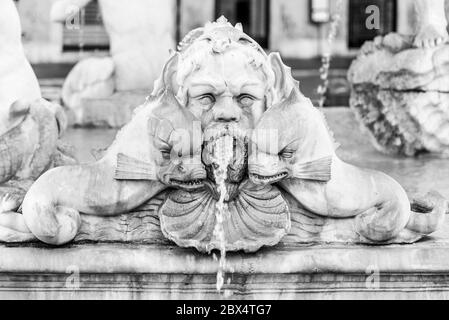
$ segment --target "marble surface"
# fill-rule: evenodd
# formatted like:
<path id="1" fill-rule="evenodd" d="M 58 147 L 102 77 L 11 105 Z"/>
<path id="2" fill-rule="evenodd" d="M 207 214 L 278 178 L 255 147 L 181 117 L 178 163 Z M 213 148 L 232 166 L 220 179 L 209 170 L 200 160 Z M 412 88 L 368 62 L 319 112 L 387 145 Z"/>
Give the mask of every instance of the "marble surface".
<path id="1" fill-rule="evenodd" d="M 430 237 L 411 245 L 370 246 L 334 244 L 330 245 L 306 245 L 284 242 L 272 248 L 264 248 L 255 254 L 229 253 L 227 262 L 225 291 L 220 294 L 216 291 L 216 275 L 218 263 L 212 255 L 202 254 L 193 249 L 183 249 L 168 243 L 100 243 L 90 242 L 71 244 L 56 248 L 41 244 L 31 243 L 24 245 L 0 245 L 0 298 L 7 299 L 221 299 L 395 299 L 449 299 L 449 218 L 444 228 Z M 330 126 L 341 146 L 338 151 L 342 158 L 356 164 L 382 170 L 394 176 L 411 192 L 434 187 L 448 197 L 449 189 L 443 178 L 447 172 L 446 160 L 435 158 L 403 159 L 386 156 L 377 152 L 358 128 L 352 114 L 348 109 L 330 109 L 325 112 Z M 80 159 L 84 162 L 93 161 L 90 149 L 103 148 L 112 142 L 116 129 L 71 129 L 64 138 L 77 146 Z"/>
<path id="2" fill-rule="evenodd" d="M 0 298 L 5 299 L 221 299 L 362 299 L 449 299 L 449 263 L 448 244 L 424 242 L 415 245 L 379 247 L 330 245 L 318 246 L 280 246 L 264 249 L 255 254 L 229 253 L 227 262 L 225 291 L 218 293 L 215 286 L 218 263 L 209 255 L 205 255 L 192 250 L 170 246 L 131 244 L 93 244 L 71 245 L 60 248 L 30 245 L 17 247 L 0 245 Z"/>
<path id="3" fill-rule="evenodd" d="M 444 178 L 449 176 L 449 160 L 431 155 L 426 155 L 415 158 L 407 158 L 382 154 L 374 148 L 367 133 L 363 132 L 363 128 L 360 128 L 351 111 L 346 108 L 326 108 L 325 113 L 329 127 L 334 133 L 336 140 L 340 145 L 337 153 L 343 160 L 358 166 L 379 170 L 390 175 L 403 185 L 410 196 L 417 193 L 425 193 L 431 189 L 439 191 L 444 197 L 449 198 L 449 179 Z M 77 148 L 78 158 L 82 162 L 94 161 L 92 150 L 105 148 L 113 141 L 117 130 L 113 129 L 87 129 L 70 129 L 65 136 L 64 140 L 70 142 Z"/>

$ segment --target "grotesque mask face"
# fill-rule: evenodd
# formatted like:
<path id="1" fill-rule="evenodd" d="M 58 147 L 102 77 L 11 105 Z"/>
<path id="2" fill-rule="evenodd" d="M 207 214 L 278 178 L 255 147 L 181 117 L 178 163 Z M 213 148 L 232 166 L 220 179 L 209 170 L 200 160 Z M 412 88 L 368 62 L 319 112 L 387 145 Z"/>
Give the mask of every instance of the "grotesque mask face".
<path id="1" fill-rule="evenodd" d="M 217 141 L 226 136 L 233 138 L 228 140 L 231 145 L 229 151 L 233 156 L 228 168 L 227 182 L 235 184 L 240 183 L 245 178 L 247 163 L 247 138 L 250 130 L 254 128 L 266 109 L 268 91 L 267 78 L 261 67 L 252 61 L 243 45 L 236 43 L 220 53 L 211 52 L 204 55 L 200 63 L 185 79 L 183 87 L 186 108 L 192 112 L 201 121 L 201 125 L 204 131 L 204 145 L 203 160 L 207 166 L 210 180 L 214 180 L 212 167 L 217 156 L 215 153 Z"/>
<path id="2" fill-rule="evenodd" d="M 201 29 L 192 31 L 180 45 L 179 50 L 165 66 L 163 76 L 156 84 L 153 94 L 158 95 L 168 87 L 175 93 L 178 102 L 200 120 L 203 133 L 203 161 L 206 166 L 209 180 L 215 182 L 214 170 L 226 163 L 227 167 L 226 179 L 228 191 L 237 190 L 238 186 L 247 176 L 247 161 L 249 137 L 264 113 L 272 104 L 282 101 L 297 84 L 291 77 L 289 70 L 282 62 L 278 54 L 271 54 L 267 56 L 257 43 L 243 33 L 239 26 L 234 27 L 222 19 Z"/>
<path id="3" fill-rule="evenodd" d="M 211 54 L 207 55 L 200 68 L 189 76 L 184 83 L 187 95 L 187 102 L 186 106 L 201 122 L 204 133 L 205 146 L 203 159 L 207 166 L 210 180 L 214 180 L 212 165 L 215 159 L 215 144 L 221 137 L 228 136 L 232 137 L 233 142 L 230 151 L 233 155 L 228 171 L 228 182 L 237 183 L 242 181 L 246 172 L 247 136 L 248 130 L 255 127 L 266 108 L 266 83 L 263 73 L 258 69 L 248 64 L 248 58 L 241 52 L 232 48 L 221 54 Z"/>
<path id="4" fill-rule="evenodd" d="M 205 59 L 199 69 L 188 76 L 184 84 L 187 94 L 187 107 L 197 118 L 201 119 L 202 125 L 205 129 L 215 124 L 236 123 L 243 129 L 253 129 L 266 108 L 266 102 L 267 86 L 263 73 L 259 70 L 248 64 L 248 58 L 241 52 L 235 49 L 231 49 L 221 54 L 214 54 L 206 55 Z"/>

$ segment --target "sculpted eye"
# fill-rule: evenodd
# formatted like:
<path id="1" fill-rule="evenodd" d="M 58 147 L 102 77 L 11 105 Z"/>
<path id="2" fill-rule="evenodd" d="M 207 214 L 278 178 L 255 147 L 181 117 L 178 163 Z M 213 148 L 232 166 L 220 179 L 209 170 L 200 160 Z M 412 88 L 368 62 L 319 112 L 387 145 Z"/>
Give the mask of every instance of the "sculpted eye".
<path id="1" fill-rule="evenodd" d="M 286 159 L 290 159 L 292 158 L 294 154 L 294 150 L 288 149 L 283 149 L 285 150 L 281 151 L 280 156 Z"/>
<path id="2" fill-rule="evenodd" d="M 238 96 L 238 100 L 239 104 L 244 107 L 248 107 L 252 105 L 254 102 L 255 98 L 253 96 L 246 94 Z"/>
<path id="3" fill-rule="evenodd" d="M 171 154 L 171 150 L 169 149 L 162 149 L 161 151 L 162 157 L 166 160 L 170 160 Z"/>
<path id="4" fill-rule="evenodd" d="M 209 105 L 213 104 L 215 101 L 215 97 L 211 94 L 207 94 L 199 97 L 199 101 L 201 104 L 206 106 Z"/>

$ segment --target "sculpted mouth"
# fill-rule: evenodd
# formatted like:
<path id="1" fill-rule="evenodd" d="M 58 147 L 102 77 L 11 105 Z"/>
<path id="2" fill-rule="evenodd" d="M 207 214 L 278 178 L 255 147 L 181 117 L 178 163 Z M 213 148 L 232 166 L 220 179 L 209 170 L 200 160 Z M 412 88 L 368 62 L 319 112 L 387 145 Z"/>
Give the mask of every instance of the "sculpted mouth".
<path id="1" fill-rule="evenodd" d="M 214 170 L 217 169 L 217 159 L 223 159 L 232 156 L 227 168 L 227 183 L 238 183 L 244 180 L 247 173 L 248 145 L 248 132 L 235 124 L 217 124 L 205 129 L 204 136 L 203 161 L 206 166 L 208 177 L 211 181 L 215 181 Z M 232 138 L 232 144 L 226 148 L 227 153 L 221 154 L 224 151 L 219 148 L 219 143 L 225 139 Z"/>
<path id="2" fill-rule="evenodd" d="M 184 181 L 179 180 L 175 179 L 170 179 L 170 183 L 171 185 L 186 189 L 190 189 L 189 190 L 202 188 L 204 185 L 204 179 L 200 179 Z"/>
<path id="3" fill-rule="evenodd" d="M 259 175 L 261 174 L 250 173 L 250 177 L 253 182 L 258 183 L 269 184 L 277 182 L 287 177 L 288 175 L 288 173 L 287 172 L 283 172 L 275 175 L 269 176 Z"/>

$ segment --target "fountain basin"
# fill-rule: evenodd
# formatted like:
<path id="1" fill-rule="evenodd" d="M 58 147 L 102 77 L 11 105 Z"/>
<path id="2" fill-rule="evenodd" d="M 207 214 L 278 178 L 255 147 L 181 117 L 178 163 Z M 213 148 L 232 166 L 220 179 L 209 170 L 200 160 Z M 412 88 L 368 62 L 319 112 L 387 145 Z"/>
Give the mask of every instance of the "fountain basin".
<path id="1" fill-rule="evenodd" d="M 425 299 L 445 299 L 449 297 L 449 239 L 436 235 L 433 239 L 409 246 L 376 247 L 347 245 L 322 245 L 318 246 L 283 244 L 252 254 L 233 253 L 227 256 L 227 274 L 231 279 L 230 285 L 225 284 L 224 289 L 232 292 L 231 299 Z M 215 289 L 217 264 L 211 257 L 192 250 L 164 244 L 124 244 L 86 243 L 72 245 L 61 248 L 51 248 L 41 245 L 13 246 L 0 245 L 0 253 L 3 258 L 0 263 L 0 298 L 13 299 L 163 299 L 220 299 Z"/>

